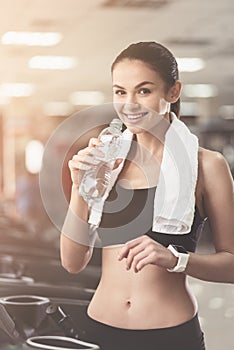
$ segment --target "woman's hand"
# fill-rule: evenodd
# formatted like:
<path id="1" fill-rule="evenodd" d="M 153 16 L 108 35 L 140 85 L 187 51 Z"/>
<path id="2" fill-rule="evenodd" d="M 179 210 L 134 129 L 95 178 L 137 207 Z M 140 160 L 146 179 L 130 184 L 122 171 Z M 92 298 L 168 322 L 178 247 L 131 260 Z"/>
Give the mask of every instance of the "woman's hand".
<path id="1" fill-rule="evenodd" d="M 118 260 L 122 260 L 126 257 L 126 269 L 128 270 L 132 268 L 136 273 L 146 266 L 152 264 L 166 269 L 169 268 L 173 268 L 177 263 L 177 259 L 172 253 L 172 252 L 146 235 L 143 236 L 127 242 L 124 246 L 120 251 L 118 256 Z"/>
<path id="2" fill-rule="evenodd" d="M 98 157 L 102 157 L 105 155 L 96 147 L 102 145 L 102 142 L 98 140 L 100 139 L 95 138 L 91 138 L 89 141 L 88 147 L 85 148 L 81 150 L 76 154 L 72 157 L 72 158 L 68 163 L 69 168 L 70 170 L 72 182 L 75 186 L 79 186 L 81 181 L 82 177 L 80 173 L 84 171 L 88 170 L 99 163 L 101 161 L 96 158 Z"/>
<path id="3" fill-rule="evenodd" d="M 69 168 L 70 170 L 72 182 L 75 186 L 79 187 L 79 186 L 81 182 L 83 172 L 88 170 L 97 165 L 100 163 L 100 158 L 105 156 L 103 152 L 98 148 L 104 145 L 103 144 L 98 138 L 91 138 L 87 147 L 81 150 L 75 155 L 72 158 L 68 163 Z M 122 159 L 117 159 L 114 166 L 114 169 L 121 163 Z"/>

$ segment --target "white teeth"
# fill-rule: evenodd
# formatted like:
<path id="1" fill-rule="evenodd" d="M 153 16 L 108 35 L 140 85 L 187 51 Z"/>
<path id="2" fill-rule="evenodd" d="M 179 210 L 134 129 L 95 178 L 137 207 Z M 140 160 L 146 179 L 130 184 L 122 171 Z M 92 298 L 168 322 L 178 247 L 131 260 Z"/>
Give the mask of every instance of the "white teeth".
<path id="1" fill-rule="evenodd" d="M 140 113 L 142 114 L 134 115 L 128 115 L 126 116 L 130 119 L 137 119 L 142 117 L 145 113 Z"/>

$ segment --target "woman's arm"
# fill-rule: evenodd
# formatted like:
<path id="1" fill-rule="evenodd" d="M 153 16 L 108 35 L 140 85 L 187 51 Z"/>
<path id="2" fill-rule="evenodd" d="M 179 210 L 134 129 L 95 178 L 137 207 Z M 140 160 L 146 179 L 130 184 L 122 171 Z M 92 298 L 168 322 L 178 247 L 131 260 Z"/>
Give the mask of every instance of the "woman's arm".
<path id="1" fill-rule="evenodd" d="M 206 150 L 204 150 L 204 155 L 202 160 L 202 164 L 198 165 L 202 167 L 202 178 L 203 196 L 206 213 L 209 218 L 214 243 L 217 253 L 201 255 L 196 253 L 190 253 L 189 261 L 185 271 L 186 274 L 204 280 L 216 282 L 234 283 L 234 202 L 233 181 L 229 167 L 225 159 L 220 153 Z M 149 264 L 153 264 L 166 269 L 172 269 L 177 263 L 177 258 L 166 248 L 154 240 L 144 235 L 126 243 L 119 251 L 119 260 L 126 258 L 126 270 L 132 268 L 136 273 Z"/>
<path id="2" fill-rule="evenodd" d="M 69 207 L 60 238 L 60 248 L 61 262 L 63 267 L 70 273 L 78 273 L 86 267 L 92 256 L 93 250 L 93 246 L 94 242 L 88 239 L 95 238 L 90 235 L 90 230 L 88 222 L 88 207 L 86 202 L 78 194 L 78 187 L 73 184 L 71 192 L 71 198 Z"/>
<path id="3" fill-rule="evenodd" d="M 202 255 L 191 253 L 185 273 L 189 274 L 190 276 L 209 281 L 218 282 L 234 283 L 234 192 L 232 175 L 225 159 L 220 153 L 204 150 L 201 165 L 202 169 L 203 195 L 203 199 L 206 213 L 209 218 L 210 227 L 216 252 L 215 254 L 206 254 Z"/>
<path id="4" fill-rule="evenodd" d="M 91 231 L 88 222 L 89 211 L 87 203 L 83 199 L 78 192 L 81 178 L 80 171 L 86 171 L 97 164 L 96 155 L 102 156 L 102 152 L 95 148 L 101 142 L 96 138 L 91 138 L 87 147 L 79 151 L 68 163 L 71 175 L 72 183 L 71 197 L 68 210 L 62 230 L 60 242 L 61 265 L 70 273 L 77 273 L 81 271 L 85 268 L 92 256 L 93 248 L 96 238 L 96 233 Z"/>

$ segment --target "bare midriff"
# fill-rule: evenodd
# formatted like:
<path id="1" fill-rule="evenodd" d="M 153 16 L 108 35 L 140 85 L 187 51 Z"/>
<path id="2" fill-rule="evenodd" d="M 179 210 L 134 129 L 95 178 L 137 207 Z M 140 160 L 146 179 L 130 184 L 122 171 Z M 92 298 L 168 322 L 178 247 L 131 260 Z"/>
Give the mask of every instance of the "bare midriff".
<path id="1" fill-rule="evenodd" d="M 154 265 L 147 265 L 140 271 L 136 273 L 133 269 L 127 270 L 125 266 L 126 260 L 118 261 L 118 253 L 121 249 L 121 245 L 117 246 L 103 248 L 102 259 L 102 275 L 98 286 L 88 308 L 88 315 L 92 318 L 98 321 L 111 326 L 128 329 L 151 329 L 169 327 L 175 326 L 183 323 L 193 318 L 197 311 L 196 301 L 190 292 L 186 282 L 186 276 L 182 273 L 170 273 L 166 269 L 160 268 Z"/>

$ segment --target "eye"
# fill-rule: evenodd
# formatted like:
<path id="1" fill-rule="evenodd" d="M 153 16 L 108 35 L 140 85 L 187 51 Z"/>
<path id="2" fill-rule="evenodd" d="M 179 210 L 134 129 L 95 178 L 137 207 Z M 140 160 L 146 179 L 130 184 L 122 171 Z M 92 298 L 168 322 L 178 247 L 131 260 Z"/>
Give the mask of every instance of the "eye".
<path id="1" fill-rule="evenodd" d="M 147 88 L 140 88 L 142 89 L 138 90 L 138 93 L 142 95 L 149 94 L 151 91 Z"/>
<path id="2" fill-rule="evenodd" d="M 114 94 L 119 95 L 124 95 L 125 93 L 125 91 L 123 90 L 116 90 L 115 89 Z"/>

